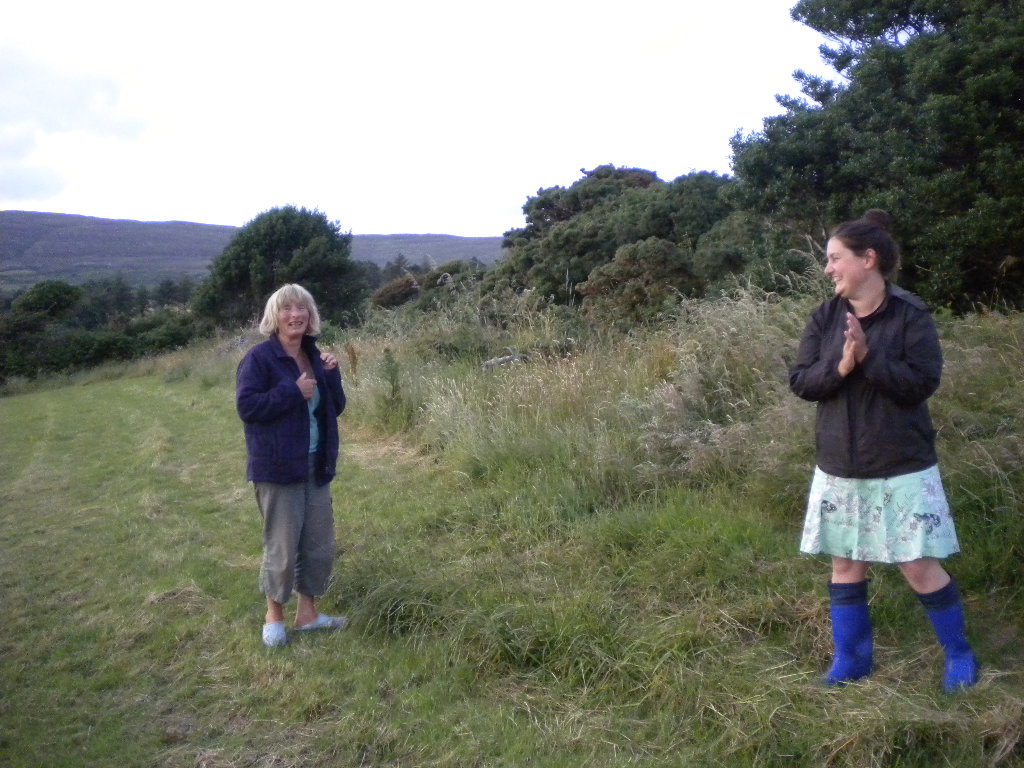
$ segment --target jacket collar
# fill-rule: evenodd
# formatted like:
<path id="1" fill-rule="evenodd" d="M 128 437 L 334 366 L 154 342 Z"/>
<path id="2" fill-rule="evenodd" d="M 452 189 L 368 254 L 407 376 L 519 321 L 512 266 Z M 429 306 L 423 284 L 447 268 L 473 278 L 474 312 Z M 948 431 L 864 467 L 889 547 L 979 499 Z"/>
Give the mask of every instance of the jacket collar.
<path id="1" fill-rule="evenodd" d="M 316 348 L 315 343 L 318 337 L 314 337 L 307 334 L 303 336 L 301 344 L 303 350 L 312 358 L 316 352 Z M 277 357 L 290 357 L 283 347 L 276 333 L 268 336 L 268 340 Z"/>
<path id="2" fill-rule="evenodd" d="M 916 295 L 891 283 L 888 287 L 890 298 L 896 298 L 902 300 L 919 309 L 926 310 L 928 309 L 927 305 Z"/>

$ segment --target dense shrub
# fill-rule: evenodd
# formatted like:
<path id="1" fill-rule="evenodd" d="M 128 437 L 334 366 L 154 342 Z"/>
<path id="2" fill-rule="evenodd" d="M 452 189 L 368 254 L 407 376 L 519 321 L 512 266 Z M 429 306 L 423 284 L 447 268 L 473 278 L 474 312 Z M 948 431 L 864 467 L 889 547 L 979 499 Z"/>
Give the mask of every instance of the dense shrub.
<path id="1" fill-rule="evenodd" d="M 373 306 L 384 308 L 393 308 L 413 300 L 420 294 L 420 281 L 411 274 L 405 274 L 389 281 L 376 290 L 371 296 L 370 301 Z"/>
<path id="2" fill-rule="evenodd" d="M 481 282 L 485 273 L 483 265 L 476 261 L 458 260 L 443 264 L 422 275 L 419 280 L 420 291 L 417 303 L 419 307 L 426 309 L 450 305 L 458 301 L 463 295 L 475 291 Z"/>
<path id="3" fill-rule="evenodd" d="M 132 338 L 123 332 L 109 329 L 92 331 L 73 328 L 56 328 L 41 338 L 42 348 L 37 358 L 39 372 L 68 372 L 97 365 L 104 362 L 130 359 L 134 354 Z"/>

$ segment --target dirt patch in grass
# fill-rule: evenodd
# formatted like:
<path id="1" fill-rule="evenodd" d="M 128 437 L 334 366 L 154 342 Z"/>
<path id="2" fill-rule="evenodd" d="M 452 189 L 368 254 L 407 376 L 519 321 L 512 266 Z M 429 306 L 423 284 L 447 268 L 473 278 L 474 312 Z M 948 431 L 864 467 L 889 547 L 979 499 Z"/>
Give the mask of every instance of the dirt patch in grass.
<path id="1" fill-rule="evenodd" d="M 436 465 L 436 458 L 425 454 L 412 444 L 398 437 L 390 436 L 383 437 L 373 436 L 368 433 L 355 433 L 343 439 L 343 450 L 345 459 L 355 462 L 369 470 L 392 467 L 400 465 L 406 468 L 411 467 L 426 469 Z"/>
<path id="2" fill-rule="evenodd" d="M 175 607 L 190 615 L 197 615 L 207 612 L 214 599 L 193 582 L 161 592 L 151 593 L 143 603 L 148 606 L 158 605 Z"/>

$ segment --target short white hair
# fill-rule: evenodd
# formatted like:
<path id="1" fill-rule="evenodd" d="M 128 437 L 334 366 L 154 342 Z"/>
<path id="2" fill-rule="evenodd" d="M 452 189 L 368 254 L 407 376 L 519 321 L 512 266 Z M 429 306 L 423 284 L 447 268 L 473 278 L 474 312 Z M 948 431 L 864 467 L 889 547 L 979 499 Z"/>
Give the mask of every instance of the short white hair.
<path id="1" fill-rule="evenodd" d="M 279 329 L 278 324 L 279 314 L 282 307 L 287 304 L 298 304 L 303 306 L 309 311 L 308 335 L 319 335 L 321 328 L 321 319 L 313 297 L 305 288 L 297 284 L 285 284 L 275 291 L 267 300 L 262 318 L 259 325 L 259 331 L 267 337 L 276 334 Z"/>

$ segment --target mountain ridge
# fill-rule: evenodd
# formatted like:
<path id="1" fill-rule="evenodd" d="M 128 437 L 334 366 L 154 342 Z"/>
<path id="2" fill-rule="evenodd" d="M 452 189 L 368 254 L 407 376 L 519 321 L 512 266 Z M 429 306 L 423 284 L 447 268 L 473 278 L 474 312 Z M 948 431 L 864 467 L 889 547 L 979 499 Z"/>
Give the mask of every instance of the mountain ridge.
<path id="1" fill-rule="evenodd" d="M 121 274 L 130 284 L 154 285 L 165 279 L 205 279 L 211 262 L 227 245 L 240 227 L 177 221 L 145 222 L 127 219 L 109 219 L 72 214 L 13 211 L 0 211 L 0 291 L 14 292 L 46 279 L 60 279 L 74 284 Z M 402 255 L 411 263 L 432 262 L 436 264 L 459 259 L 476 259 L 488 265 L 501 258 L 501 237 L 467 237 L 434 234 L 354 235 L 352 245 L 352 259 L 382 266 Z"/>

